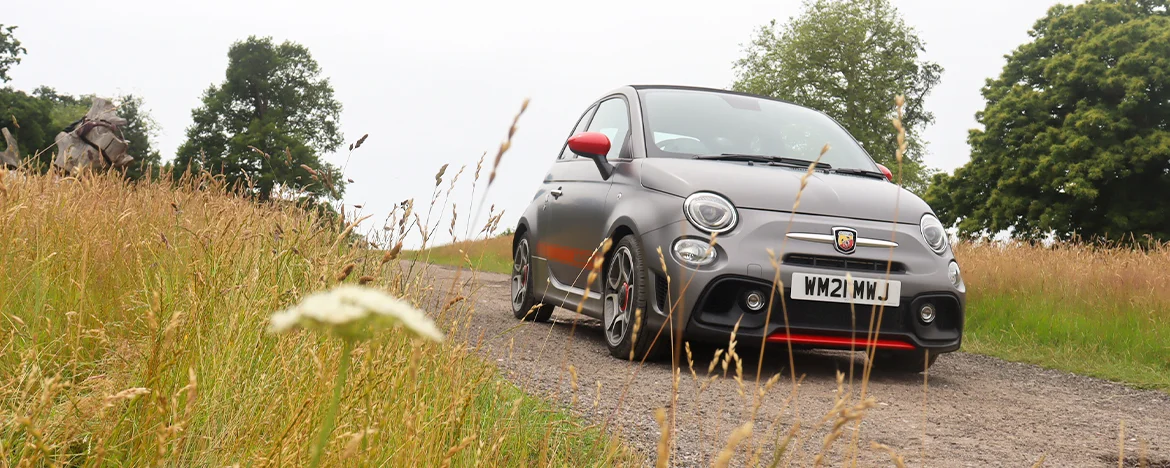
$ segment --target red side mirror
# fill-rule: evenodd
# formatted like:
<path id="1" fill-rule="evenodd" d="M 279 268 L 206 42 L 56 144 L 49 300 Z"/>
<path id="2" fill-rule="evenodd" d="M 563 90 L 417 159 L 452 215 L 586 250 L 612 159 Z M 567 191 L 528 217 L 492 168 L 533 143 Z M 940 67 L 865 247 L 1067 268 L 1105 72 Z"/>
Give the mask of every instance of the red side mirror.
<path id="1" fill-rule="evenodd" d="M 881 164 L 878 164 L 878 166 L 883 175 L 885 176 L 888 181 L 893 182 L 893 176 L 890 170 L 885 166 Z"/>
<path id="2" fill-rule="evenodd" d="M 585 157 L 594 158 L 599 156 L 603 159 L 608 154 L 611 146 L 609 138 L 604 134 L 597 132 L 584 132 L 573 136 L 567 140 L 568 146 L 571 151 L 581 156 Z"/>

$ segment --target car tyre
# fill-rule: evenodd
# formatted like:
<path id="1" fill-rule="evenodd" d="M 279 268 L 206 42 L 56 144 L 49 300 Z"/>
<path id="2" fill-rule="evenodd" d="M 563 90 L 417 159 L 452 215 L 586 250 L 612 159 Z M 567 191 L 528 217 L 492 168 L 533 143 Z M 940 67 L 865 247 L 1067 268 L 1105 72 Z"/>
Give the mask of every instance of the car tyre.
<path id="1" fill-rule="evenodd" d="M 513 263 L 511 279 L 511 298 L 513 314 L 518 319 L 527 321 L 544 322 L 549 320 L 555 308 L 552 304 L 537 303 L 533 289 L 531 245 L 528 232 L 524 232 L 513 250 Z"/>
<path id="2" fill-rule="evenodd" d="M 634 235 L 627 235 L 618 241 L 607 262 L 605 272 L 601 279 L 603 291 L 603 333 L 608 349 L 612 356 L 629 360 L 653 360 L 661 356 L 666 347 L 659 343 L 652 343 L 657 332 L 644 324 L 645 318 L 652 311 L 647 307 L 648 295 L 648 275 L 640 243 Z M 640 319 L 643 323 L 634 323 Z"/>
<path id="3" fill-rule="evenodd" d="M 916 350 L 914 351 L 879 351 L 873 364 L 873 367 L 883 372 L 909 374 L 920 373 L 929 368 L 938 358 L 938 353 L 930 353 L 925 350 Z"/>

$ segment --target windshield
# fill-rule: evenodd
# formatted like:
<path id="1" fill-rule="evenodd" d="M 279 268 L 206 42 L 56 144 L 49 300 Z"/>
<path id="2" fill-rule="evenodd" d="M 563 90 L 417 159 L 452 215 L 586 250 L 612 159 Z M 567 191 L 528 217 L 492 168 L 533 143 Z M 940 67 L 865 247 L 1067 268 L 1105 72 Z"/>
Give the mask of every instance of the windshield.
<path id="1" fill-rule="evenodd" d="M 693 90 L 652 88 L 639 90 L 647 142 L 648 157 L 692 158 L 697 155 L 716 155 L 727 154 L 781 157 L 815 160 L 826 143 L 831 148 L 821 160 L 835 168 L 878 169 L 871 158 L 841 126 L 820 112 L 788 103 L 735 94 Z"/>

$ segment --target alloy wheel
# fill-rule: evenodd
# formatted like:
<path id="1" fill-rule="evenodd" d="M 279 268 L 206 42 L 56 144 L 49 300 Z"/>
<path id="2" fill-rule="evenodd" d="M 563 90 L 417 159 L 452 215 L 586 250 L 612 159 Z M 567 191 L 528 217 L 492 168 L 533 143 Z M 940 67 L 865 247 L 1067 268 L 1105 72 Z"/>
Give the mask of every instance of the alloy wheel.
<path id="1" fill-rule="evenodd" d="M 529 248 L 527 239 L 522 239 L 518 245 L 514 254 L 514 261 L 511 282 L 511 288 L 512 306 L 514 312 L 519 311 L 523 308 L 530 281 L 530 263 Z"/>
<path id="2" fill-rule="evenodd" d="M 603 319 L 604 333 L 607 340 L 611 346 L 618 346 L 626 337 L 633 321 L 633 304 L 637 285 L 634 279 L 634 262 L 631 252 L 625 245 L 616 250 L 611 260 L 606 277 Z"/>

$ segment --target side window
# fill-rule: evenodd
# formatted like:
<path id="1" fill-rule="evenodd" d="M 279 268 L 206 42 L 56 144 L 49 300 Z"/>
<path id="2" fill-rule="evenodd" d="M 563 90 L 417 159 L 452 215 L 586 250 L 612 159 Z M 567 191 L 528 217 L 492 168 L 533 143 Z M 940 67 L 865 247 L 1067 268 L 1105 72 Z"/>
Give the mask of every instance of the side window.
<path id="1" fill-rule="evenodd" d="M 580 119 L 569 137 L 574 136 L 587 130 L 586 127 L 597 108 L 596 105 L 587 110 Z M 567 143 L 568 138 L 567 137 L 558 160 L 570 160 L 578 157 L 568 148 Z"/>
<path id="2" fill-rule="evenodd" d="M 589 126 L 587 131 L 604 133 L 610 140 L 611 146 L 606 158 L 611 160 L 620 158 L 630 129 L 627 105 L 622 98 L 612 98 L 601 103 L 598 107 L 596 113 Z"/>

